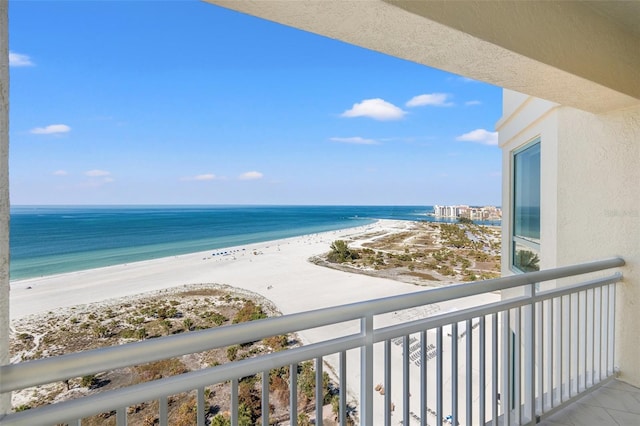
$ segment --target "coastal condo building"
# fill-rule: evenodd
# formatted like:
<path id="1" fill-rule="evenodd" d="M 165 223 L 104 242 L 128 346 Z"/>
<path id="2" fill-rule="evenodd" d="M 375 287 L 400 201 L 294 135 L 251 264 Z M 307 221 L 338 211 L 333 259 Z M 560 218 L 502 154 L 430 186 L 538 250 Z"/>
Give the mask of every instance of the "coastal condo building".
<path id="1" fill-rule="evenodd" d="M 474 207 L 466 205 L 458 205 L 448 206 L 434 205 L 434 217 L 453 218 L 453 219 L 460 218 L 467 218 L 473 220 L 487 220 L 494 221 L 501 220 L 502 216 L 502 212 L 500 208 L 494 206 Z"/>
<path id="2" fill-rule="evenodd" d="M 231 424 L 238 424 L 237 378 L 312 359 L 320 371 L 324 361 L 332 357 L 341 390 L 353 387 L 357 402 L 357 423 L 365 425 L 412 424 L 533 424 L 552 420 L 557 424 L 638 424 L 640 413 L 640 229 L 640 1 L 488 1 L 208 0 L 212 7 L 225 7 L 504 88 L 502 117 L 496 124 L 502 156 L 502 278 L 440 289 L 415 295 L 298 314 L 234 326 L 228 336 L 217 330 L 171 336 L 86 354 L 13 364 L 9 364 L 9 304 L 8 41 L 7 0 L 1 0 L 0 11 L 0 425 L 82 423 L 79 419 L 98 413 L 115 411 L 118 424 L 127 424 L 127 407 L 149 399 L 159 401 L 159 424 L 167 424 L 167 396 L 190 389 L 197 393 L 199 425 L 206 422 L 203 388 L 211 383 L 231 382 Z M 359 332 L 293 350 L 224 365 L 126 389 L 15 413 L 10 408 L 10 392 L 36 385 L 196 351 L 213 344 L 233 344 L 279 333 L 356 320 Z M 446 313 L 414 322 L 379 328 L 373 318 L 386 312 L 500 289 L 502 303 Z M 397 370 L 388 358 L 392 340 L 404 345 L 423 344 L 419 369 L 405 357 Z M 347 395 L 340 391 L 339 423 L 347 424 Z M 379 373 L 387 391 L 383 397 L 373 390 Z M 292 392 L 291 424 L 297 424 L 295 396 Z M 347 382 L 348 372 L 354 372 L 357 382 Z M 322 424 L 321 408 L 317 408 L 317 424 Z M 424 356 L 433 341 L 434 352 Z"/>

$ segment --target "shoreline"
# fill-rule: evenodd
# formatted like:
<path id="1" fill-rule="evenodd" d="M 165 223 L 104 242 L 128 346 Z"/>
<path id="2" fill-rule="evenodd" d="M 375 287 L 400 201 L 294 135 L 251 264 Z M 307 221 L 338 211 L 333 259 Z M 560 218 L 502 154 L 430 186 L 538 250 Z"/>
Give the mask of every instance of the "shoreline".
<path id="1" fill-rule="evenodd" d="M 338 271 L 313 265 L 307 260 L 312 256 L 329 251 L 329 246 L 334 240 L 401 227 L 409 221 L 381 219 L 373 223 L 343 229 L 237 246 L 108 266 L 53 275 L 12 281 L 10 297 L 10 316 L 12 320 L 65 307 L 100 302 L 109 299 L 134 296 L 145 293 L 193 284 L 223 284 L 246 289 L 260 294 L 269 299 L 276 295 L 275 303 L 283 313 L 295 312 L 325 306 L 375 298 L 379 292 L 380 297 L 424 288 L 391 280 Z M 351 294 L 341 303 L 326 297 L 303 297 L 307 300 L 318 300 L 320 305 L 280 299 L 286 295 L 288 300 L 303 284 L 305 292 L 343 280 L 351 280 L 370 287 L 369 281 L 385 281 L 380 287 L 387 290 L 364 294 Z M 226 256 L 213 256 L 213 252 L 233 252 Z"/>

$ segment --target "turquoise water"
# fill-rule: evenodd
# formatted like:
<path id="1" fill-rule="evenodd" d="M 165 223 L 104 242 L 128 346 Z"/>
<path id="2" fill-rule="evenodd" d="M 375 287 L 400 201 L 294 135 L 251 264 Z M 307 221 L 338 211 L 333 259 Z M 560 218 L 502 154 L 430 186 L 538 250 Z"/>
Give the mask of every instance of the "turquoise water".
<path id="1" fill-rule="evenodd" d="M 382 218 L 409 220 L 433 220 L 425 215 L 433 210 L 431 206 L 193 206 L 178 207 L 128 206 L 54 207 L 17 206 L 11 208 L 11 231 L 10 238 L 11 260 L 11 280 L 17 280 L 188 253 L 196 252 L 364 225 Z"/>

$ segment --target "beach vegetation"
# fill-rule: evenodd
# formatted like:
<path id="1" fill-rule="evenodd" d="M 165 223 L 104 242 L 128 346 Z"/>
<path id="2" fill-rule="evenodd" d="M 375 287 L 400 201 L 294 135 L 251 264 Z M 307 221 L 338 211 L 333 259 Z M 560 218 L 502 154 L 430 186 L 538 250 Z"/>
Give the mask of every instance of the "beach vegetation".
<path id="1" fill-rule="evenodd" d="M 221 314 L 217 312 L 213 311 L 208 311 L 201 314 L 201 318 L 215 325 L 215 326 L 219 326 L 223 324 L 228 321 L 228 318 Z"/>
<path id="2" fill-rule="evenodd" d="M 227 348 L 227 357 L 229 361 L 235 361 L 237 358 L 238 353 L 240 346 L 238 345 L 234 345 Z"/>
<path id="3" fill-rule="evenodd" d="M 84 387 L 89 388 L 93 388 L 98 384 L 98 380 L 96 376 L 92 374 L 93 375 L 86 375 L 81 378 L 81 386 Z"/>
<path id="4" fill-rule="evenodd" d="M 24 342 L 25 341 L 33 341 L 34 339 L 33 335 L 32 335 L 28 333 L 19 333 L 17 336 L 18 339 Z"/>
<path id="5" fill-rule="evenodd" d="M 222 414 L 217 414 L 212 418 L 211 422 L 211 426 L 231 426 L 231 420 L 229 416 L 226 416 Z"/>
<path id="6" fill-rule="evenodd" d="M 180 405 L 171 419 L 171 424 L 178 426 L 191 426 L 197 424 L 197 405 L 194 397 L 181 404 Z"/>
<path id="7" fill-rule="evenodd" d="M 341 263 L 354 260 L 359 258 L 357 252 L 350 249 L 347 242 L 343 240 L 335 240 L 330 247 L 330 251 L 328 255 L 328 260 L 332 262 Z"/>
<path id="8" fill-rule="evenodd" d="M 134 329 L 128 328 L 124 328 L 126 329 L 122 329 L 119 334 L 120 336 L 121 337 L 125 339 L 132 339 L 136 337 L 136 330 Z"/>
<path id="9" fill-rule="evenodd" d="M 273 336 L 263 339 L 264 344 L 270 348 L 275 351 L 280 351 L 287 348 L 288 344 L 289 344 L 287 335 L 279 335 L 277 336 Z"/>
<path id="10" fill-rule="evenodd" d="M 238 400 L 240 405 L 244 406 L 244 415 L 250 418 L 251 422 L 249 424 L 253 425 L 261 416 L 262 411 L 260 390 L 256 386 L 257 380 L 257 376 L 251 376 L 240 379 L 238 386 Z"/>
<path id="11" fill-rule="evenodd" d="M 11 350 L 16 359 L 33 359 L 126 343 L 132 339 L 139 340 L 166 334 L 184 332 L 183 323 L 198 328 L 222 325 L 235 320 L 241 322 L 268 317 L 267 305 L 260 305 L 261 298 L 251 299 L 225 290 L 199 287 L 173 293 L 169 297 L 154 295 L 128 300 L 126 309 L 121 302 L 115 301 L 109 307 L 113 316 L 109 320 L 103 306 L 89 306 L 51 314 L 41 321 L 15 324 L 20 331 L 11 337 Z M 277 335 L 257 342 L 209 350 L 198 354 L 115 370 L 105 375 L 90 375 L 60 383 L 54 387 L 24 394 L 24 406 L 35 407 L 46 404 L 55 399 L 73 398 L 73 386 L 85 388 L 88 394 L 98 392 L 98 388 L 111 389 L 184 373 L 192 369 L 220 365 L 230 361 L 286 349 L 299 343 L 296 335 Z M 269 418 L 276 422 L 286 422 L 288 418 L 289 388 L 289 366 L 273 370 L 269 379 L 272 402 L 269 408 Z M 207 387 L 207 424 L 229 424 L 226 414 L 229 406 L 230 383 L 226 382 Z M 259 377 L 242 379 L 241 420 L 239 424 L 252 425 L 261 413 L 255 398 L 260 395 Z M 309 398 L 315 398 L 315 374 L 312 361 L 298 366 L 298 389 L 299 411 L 308 410 Z M 193 394 L 185 393 L 168 398 L 170 424 L 192 424 Z M 158 401 L 131 406 L 127 413 L 132 424 L 157 424 Z M 82 424 L 105 424 L 114 421 L 115 410 L 87 418 Z M 328 402 L 336 388 L 325 372 L 323 376 L 324 400 Z M 162 318 L 162 311 L 172 315 L 169 308 L 174 308 L 180 323 L 172 318 Z M 35 336 L 42 335 L 38 348 L 34 348 Z M 230 294 L 230 304 L 219 303 L 226 298 L 225 294 Z M 204 303 L 203 295 L 211 296 L 210 303 Z M 71 318 L 79 319 L 79 325 L 70 324 Z M 199 305 L 193 302 L 200 299 Z M 106 336 L 99 339 L 96 335 Z"/>
<path id="12" fill-rule="evenodd" d="M 15 412 L 20 412 L 28 410 L 32 408 L 30 405 L 26 404 L 22 404 L 13 408 Z"/>
<path id="13" fill-rule="evenodd" d="M 184 326 L 186 331 L 192 331 L 194 326 L 194 322 L 190 318 L 186 318 L 183 320 L 183 324 Z"/>
<path id="14" fill-rule="evenodd" d="M 93 331 L 94 335 L 99 338 L 106 338 L 110 336 L 109 330 L 106 326 L 99 324 L 95 325 L 94 324 Z"/>
<path id="15" fill-rule="evenodd" d="M 261 306 L 256 304 L 252 301 L 248 300 L 249 301 L 245 301 L 244 305 L 237 313 L 232 321 L 234 324 L 257 320 L 267 318 L 266 314 L 263 310 Z"/>
<path id="16" fill-rule="evenodd" d="M 136 330 L 136 335 L 137 339 L 142 340 L 146 339 L 148 335 L 147 332 L 146 328 L 143 327 Z"/>
<path id="17" fill-rule="evenodd" d="M 308 414 L 304 412 L 302 412 L 298 414 L 297 419 L 297 424 L 300 426 L 312 426 L 313 423 L 311 421 Z"/>
<path id="18" fill-rule="evenodd" d="M 169 377 L 187 372 L 189 370 L 182 361 L 176 358 L 161 360 L 142 365 L 137 366 L 133 368 L 137 377 L 136 382 L 140 383 L 148 381 L 160 379 L 165 377 Z"/>

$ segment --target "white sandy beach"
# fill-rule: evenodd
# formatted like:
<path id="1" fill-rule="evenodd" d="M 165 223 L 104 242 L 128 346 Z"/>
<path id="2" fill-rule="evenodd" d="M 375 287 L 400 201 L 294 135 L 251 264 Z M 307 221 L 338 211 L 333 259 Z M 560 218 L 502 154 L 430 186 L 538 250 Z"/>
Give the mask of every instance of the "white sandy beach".
<path id="1" fill-rule="evenodd" d="M 185 285 L 202 283 L 225 284 L 256 292 L 268 299 L 284 314 L 425 290 L 425 287 L 359 274 L 343 272 L 312 264 L 307 260 L 312 256 L 327 252 L 332 241 L 380 231 L 394 232 L 405 228 L 408 222 L 381 220 L 371 225 L 231 248 L 165 258 L 11 282 L 10 317 L 15 319 L 56 310 L 74 305 L 87 304 Z M 398 360 L 392 364 L 395 391 L 393 399 L 396 406 L 394 422 L 401 420 L 402 399 L 400 393 L 402 376 L 401 347 L 393 346 Z M 468 300 L 442 304 L 432 308 L 429 314 L 464 308 L 468 306 L 496 301 L 499 295 L 488 295 Z M 359 355 L 354 352 L 348 358 L 348 386 L 351 396 L 356 398 L 359 390 Z M 337 330 L 326 327 L 298 333 L 306 344 L 335 336 Z M 410 311 L 402 316 L 390 314 L 381 316 L 378 326 L 412 319 Z M 358 324 L 354 321 L 352 325 L 342 325 L 338 334 L 358 332 Z M 381 396 L 375 395 L 376 413 L 382 413 Z M 419 395 L 419 381 L 411 382 L 412 395 Z M 376 370 L 376 382 L 382 382 L 382 368 Z M 424 316 L 424 310 L 415 309 L 416 316 Z M 229 255 L 212 255 L 227 251 Z M 418 405 L 414 408 L 412 403 L 411 411 L 419 410 Z"/>
<path id="2" fill-rule="evenodd" d="M 308 258 L 328 251 L 332 241 L 365 233 L 405 227 L 403 221 L 382 220 L 372 225 L 241 246 L 125 264 L 11 282 L 11 318 L 16 319 L 32 314 L 45 313 L 59 308 L 117 298 L 189 284 L 208 283 L 226 284 L 250 290 L 263 295 L 274 303 L 283 314 L 420 290 L 424 288 L 389 280 L 374 278 L 359 274 L 346 273 L 314 265 L 308 262 Z M 222 255 L 223 251 L 231 254 Z"/>

